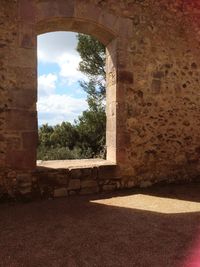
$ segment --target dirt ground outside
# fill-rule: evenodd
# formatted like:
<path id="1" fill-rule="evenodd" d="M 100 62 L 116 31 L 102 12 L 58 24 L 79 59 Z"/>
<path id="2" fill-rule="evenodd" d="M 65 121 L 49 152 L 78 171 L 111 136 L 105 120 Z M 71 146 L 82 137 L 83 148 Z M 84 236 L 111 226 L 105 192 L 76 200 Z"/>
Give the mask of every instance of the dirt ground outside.
<path id="1" fill-rule="evenodd" d="M 121 193 L 94 196 L 72 197 L 61 199 L 52 199 L 27 203 L 8 203 L 0 205 L 0 267 L 7 267 L 76 267 L 94 266 L 103 267 L 116 266 L 130 267 L 200 267 L 200 184 L 180 185 L 156 186 L 150 189 L 144 189 L 120 192 Z"/>

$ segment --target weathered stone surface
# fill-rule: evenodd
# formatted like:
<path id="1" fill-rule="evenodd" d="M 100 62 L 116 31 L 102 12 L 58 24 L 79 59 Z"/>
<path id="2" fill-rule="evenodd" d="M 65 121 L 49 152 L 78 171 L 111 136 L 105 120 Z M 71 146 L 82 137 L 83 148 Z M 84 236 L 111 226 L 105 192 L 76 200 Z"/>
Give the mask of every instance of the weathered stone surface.
<path id="1" fill-rule="evenodd" d="M 85 188 L 96 187 L 97 185 L 97 181 L 91 180 L 85 180 L 81 181 L 81 188 Z"/>
<path id="2" fill-rule="evenodd" d="M 17 131 L 21 132 L 26 131 L 33 131 L 37 129 L 37 121 L 36 112 L 32 112 L 26 111 L 25 113 L 25 110 L 11 109 L 13 110 L 8 110 L 6 113 L 6 129 L 9 131 Z"/>
<path id="3" fill-rule="evenodd" d="M 116 185 L 110 184 L 106 184 L 108 185 L 103 185 L 102 190 L 105 191 L 112 191 L 116 189 L 117 188 Z"/>
<path id="4" fill-rule="evenodd" d="M 56 188 L 58 189 L 54 189 L 54 197 L 66 197 L 68 194 L 68 192 L 66 188 Z"/>
<path id="5" fill-rule="evenodd" d="M 31 193 L 31 188 L 25 188 L 21 189 L 21 187 L 18 191 L 19 194 L 20 192 L 20 195 L 24 196 L 32 194 Z"/>
<path id="6" fill-rule="evenodd" d="M 34 152 L 30 154 L 30 151 L 26 150 L 12 150 L 8 151 L 7 150 L 6 159 L 6 163 L 7 167 L 9 167 L 17 170 L 24 169 L 28 169 L 26 170 L 33 169 L 34 169 L 36 165 L 36 153 L 34 153 Z"/>
<path id="7" fill-rule="evenodd" d="M 82 188 L 80 192 L 80 195 L 84 195 L 95 194 L 99 192 L 99 188 L 97 186 L 95 187 Z"/>
<path id="8" fill-rule="evenodd" d="M 82 170 L 79 168 L 75 168 L 77 169 L 71 169 L 70 172 L 70 176 L 72 180 L 73 178 L 76 182 L 78 178 L 79 179 L 80 179 L 82 174 Z"/>
<path id="9" fill-rule="evenodd" d="M 94 179 L 98 180 L 98 188 L 102 190 L 113 190 L 120 187 L 131 187 L 137 185 L 146 186 L 154 183 L 184 181 L 199 178 L 200 109 L 199 78 L 200 54 L 199 15 L 200 7 L 197 1 L 185 1 L 184 5 L 179 1 L 164 0 L 158 1 L 139 1 L 87 0 L 66 1 L 62 0 L 52 1 L 21 0 L 19 1 L 2 1 L 0 8 L 0 169 L 0 184 L 11 197 L 15 195 L 16 190 L 23 187 L 21 180 L 26 184 L 27 194 L 30 187 L 31 174 L 35 177 L 34 184 L 34 190 L 40 190 L 47 195 L 53 195 L 54 189 L 65 188 L 72 194 L 96 189 Z M 38 33 L 61 30 L 84 32 L 95 36 L 107 46 L 107 105 L 106 109 L 107 117 L 107 159 L 113 162 L 113 166 L 76 166 L 66 171 L 46 168 L 42 172 L 36 171 L 37 115 L 36 111 L 37 81 L 36 38 Z M 20 180 L 18 176 L 25 172 L 25 177 Z M 27 170 L 31 172 L 26 177 Z"/>
<path id="10" fill-rule="evenodd" d="M 148 181 L 142 181 L 140 185 L 141 188 L 146 188 L 152 186 L 152 182 Z"/>
<path id="11" fill-rule="evenodd" d="M 68 190 L 76 190 L 80 189 L 81 185 L 81 183 L 79 179 L 72 179 L 69 181 Z"/>
<path id="12" fill-rule="evenodd" d="M 111 166 L 113 165 L 109 166 L 100 166 L 98 170 L 98 179 L 103 180 L 118 178 L 117 176 L 116 167 L 115 165 Z"/>

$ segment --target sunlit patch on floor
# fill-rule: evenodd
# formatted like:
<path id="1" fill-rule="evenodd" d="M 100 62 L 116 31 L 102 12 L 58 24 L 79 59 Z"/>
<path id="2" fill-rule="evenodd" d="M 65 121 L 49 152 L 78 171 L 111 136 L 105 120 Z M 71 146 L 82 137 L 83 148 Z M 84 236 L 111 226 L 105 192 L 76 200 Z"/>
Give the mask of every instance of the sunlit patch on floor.
<path id="1" fill-rule="evenodd" d="M 132 209 L 147 211 L 162 213 L 167 214 L 187 213 L 196 212 L 200 212 L 200 203 L 182 200 L 153 196 L 140 194 L 136 194 L 134 195 L 119 197 L 112 197 L 114 198 L 95 200 L 94 200 L 90 202 L 111 206 L 122 207 Z"/>

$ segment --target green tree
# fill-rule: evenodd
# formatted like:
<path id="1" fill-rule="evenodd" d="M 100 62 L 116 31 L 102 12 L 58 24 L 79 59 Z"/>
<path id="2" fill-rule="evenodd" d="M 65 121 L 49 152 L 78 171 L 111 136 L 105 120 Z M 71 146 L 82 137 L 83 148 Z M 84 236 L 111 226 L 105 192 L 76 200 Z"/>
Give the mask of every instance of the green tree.
<path id="1" fill-rule="evenodd" d="M 88 105 L 89 108 L 80 115 L 76 124 L 77 126 L 77 130 L 79 134 L 79 146 L 82 150 L 86 157 L 95 157 L 104 156 L 105 152 L 105 137 L 106 121 L 105 106 L 101 95 L 96 93 L 96 88 L 92 81 L 91 81 L 86 85 L 88 93 L 87 99 Z"/>
<path id="2" fill-rule="evenodd" d="M 39 134 L 39 145 L 42 146 L 47 147 L 51 147 L 52 143 L 51 142 L 51 136 L 54 130 L 53 127 L 48 125 L 49 124 L 46 124 L 42 125 L 39 129 L 38 136 Z"/>
<path id="3" fill-rule="evenodd" d="M 70 150 L 73 149 L 76 144 L 78 136 L 77 128 L 70 123 L 68 122 L 62 122 L 61 125 L 56 125 L 52 134 L 51 135 L 50 139 L 55 148 L 55 146 L 64 147 L 68 147 Z"/>
<path id="4" fill-rule="evenodd" d="M 80 84 L 83 89 L 87 94 L 88 110 L 84 111 L 82 115 L 78 119 L 76 123 L 79 134 L 79 144 L 83 151 L 90 153 L 89 157 L 96 157 L 101 156 L 105 157 L 105 137 L 106 125 L 105 102 L 105 96 L 106 92 L 105 83 L 105 62 L 106 58 L 105 51 L 105 46 L 96 39 L 94 37 L 82 34 L 78 34 L 78 42 L 77 49 L 82 59 L 79 65 L 79 70 L 88 76 L 88 81 L 80 82 Z"/>
<path id="5" fill-rule="evenodd" d="M 60 125 L 53 126 L 49 126 L 48 124 L 41 125 L 43 126 L 39 128 L 39 144 L 37 152 L 37 158 L 41 160 L 53 160 L 72 159 L 81 158 L 82 156 L 81 152 L 81 148 L 77 146 L 78 138 L 77 126 L 71 124 L 68 122 L 64 122 Z"/>
<path id="6" fill-rule="evenodd" d="M 98 76 L 104 79 L 105 80 L 106 71 L 105 70 L 105 62 L 106 58 L 105 51 L 105 46 L 101 43 L 95 38 L 89 35 L 81 34 L 80 33 L 77 35 L 78 41 L 77 50 L 79 53 L 82 59 L 79 65 L 79 67 L 80 71 L 92 78 L 96 77 L 97 78 Z"/>

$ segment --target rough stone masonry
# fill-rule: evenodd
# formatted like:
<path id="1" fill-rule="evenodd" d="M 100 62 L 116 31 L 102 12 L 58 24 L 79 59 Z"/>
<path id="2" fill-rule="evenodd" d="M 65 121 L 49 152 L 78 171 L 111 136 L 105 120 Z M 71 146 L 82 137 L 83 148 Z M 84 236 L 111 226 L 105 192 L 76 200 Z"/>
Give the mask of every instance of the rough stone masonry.
<path id="1" fill-rule="evenodd" d="M 0 11 L 0 198 L 10 197 L 15 198 L 24 196 L 63 196 L 71 194 L 79 194 L 94 193 L 139 185 L 145 186 L 161 182 L 173 182 L 193 180 L 198 180 L 200 171 L 200 15 L 200 4 L 198 0 L 188 1 L 182 0 L 28 0 L 1 0 Z M 107 158 L 106 164 L 77 168 L 59 168 L 36 167 L 37 125 L 37 114 L 36 110 L 37 94 L 37 75 L 36 42 L 38 34 L 57 30 L 74 31 L 93 35 L 107 46 Z"/>

